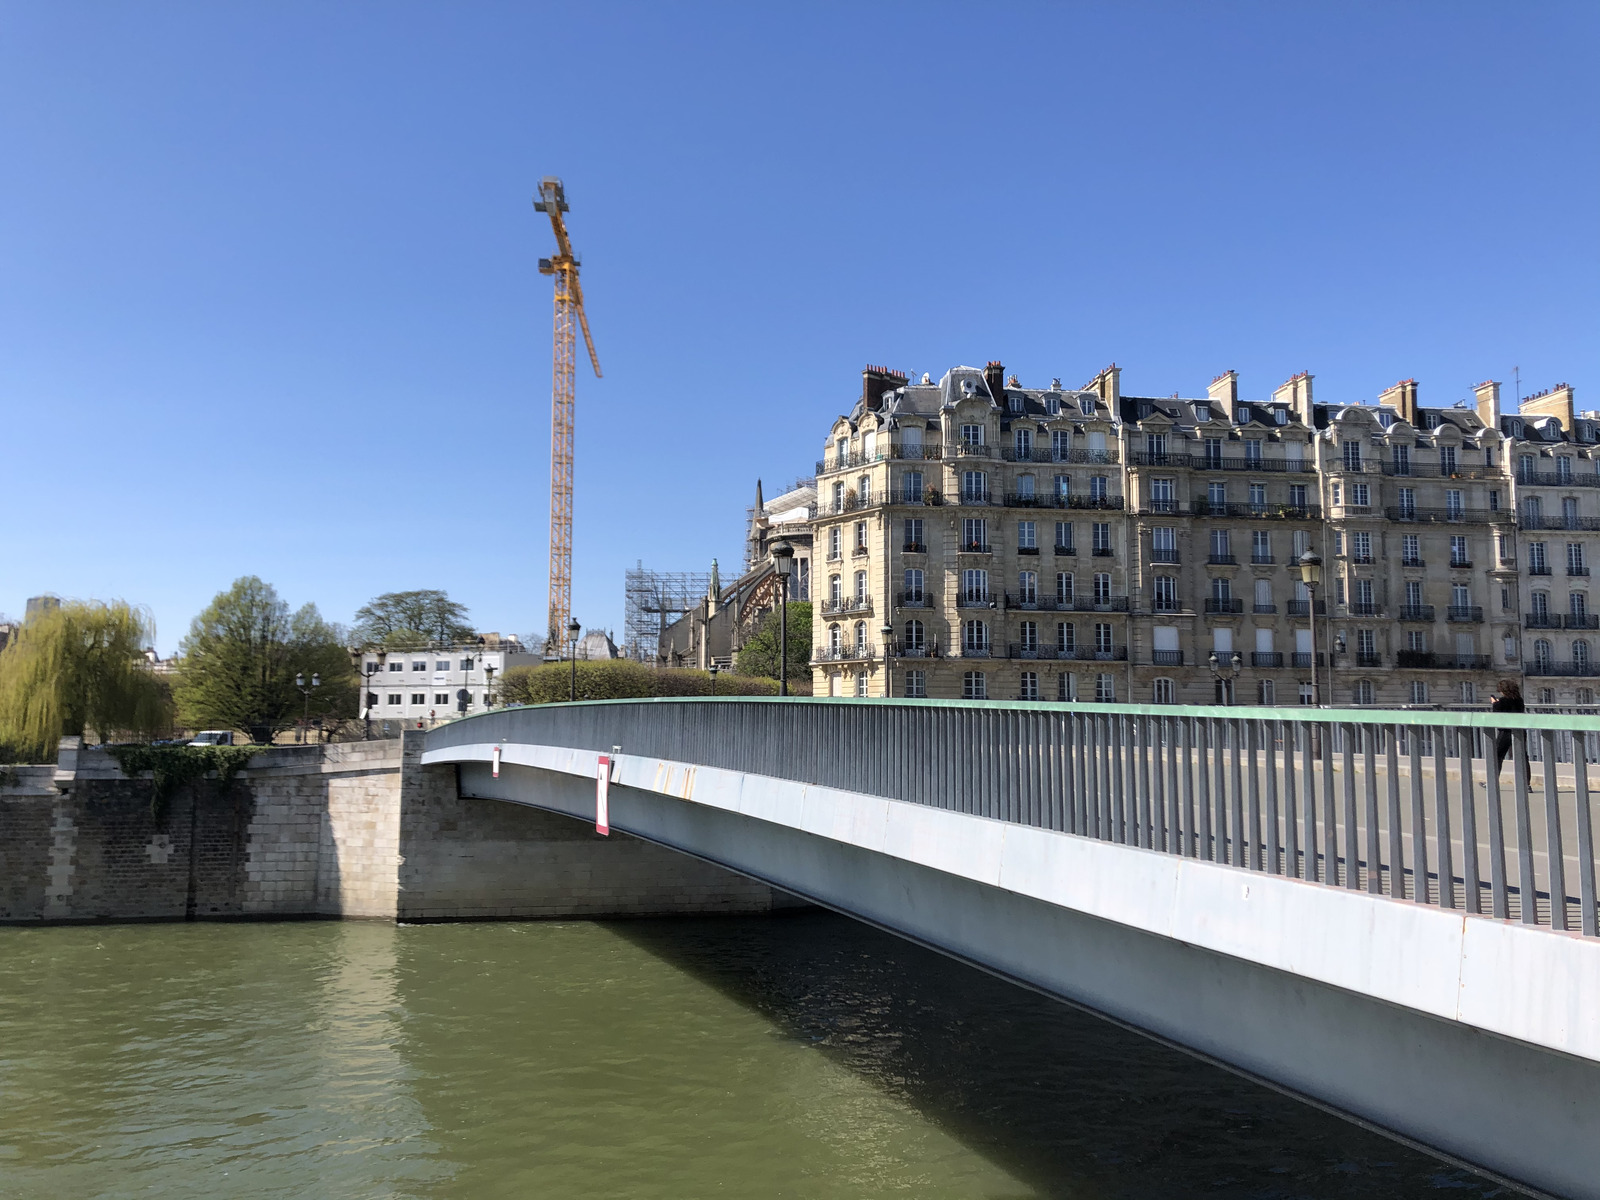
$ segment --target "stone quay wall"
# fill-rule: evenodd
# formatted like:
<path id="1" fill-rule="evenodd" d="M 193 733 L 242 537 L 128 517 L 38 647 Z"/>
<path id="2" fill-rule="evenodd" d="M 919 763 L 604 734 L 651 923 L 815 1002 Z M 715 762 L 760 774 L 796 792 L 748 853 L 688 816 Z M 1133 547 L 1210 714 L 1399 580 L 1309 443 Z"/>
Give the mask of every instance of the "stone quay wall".
<path id="1" fill-rule="evenodd" d="M 401 739 L 263 749 L 223 794 L 212 779 L 177 792 L 158 815 L 149 778 L 128 778 L 107 752 L 64 738 L 58 764 L 0 768 L 0 924 L 27 924 L 95 921 L 336 917 L 409 921 L 762 912 L 794 903 L 785 894 L 731 872 L 627 835 L 600 836 L 584 822 L 509 803 L 460 797 L 454 767 L 422 767 L 422 736 L 409 730 Z"/>

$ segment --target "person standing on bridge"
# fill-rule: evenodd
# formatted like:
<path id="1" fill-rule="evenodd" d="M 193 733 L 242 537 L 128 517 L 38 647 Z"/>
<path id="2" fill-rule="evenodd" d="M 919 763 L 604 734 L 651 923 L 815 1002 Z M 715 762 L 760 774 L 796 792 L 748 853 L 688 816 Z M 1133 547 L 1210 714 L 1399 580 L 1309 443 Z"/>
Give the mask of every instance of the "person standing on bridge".
<path id="1" fill-rule="evenodd" d="M 1498 692 L 1491 704 L 1491 711 L 1496 712 L 1523 713 L 1527 710 L 1519 685 L 1510 679 L 1504 679 L 1499 683 Z M 1511 730 L 1502 729 L 1497 732 L 1495 747 L 1497 777 L 1502 768 L 1504 760 L 1511 751 L 1513 739 Z"/>

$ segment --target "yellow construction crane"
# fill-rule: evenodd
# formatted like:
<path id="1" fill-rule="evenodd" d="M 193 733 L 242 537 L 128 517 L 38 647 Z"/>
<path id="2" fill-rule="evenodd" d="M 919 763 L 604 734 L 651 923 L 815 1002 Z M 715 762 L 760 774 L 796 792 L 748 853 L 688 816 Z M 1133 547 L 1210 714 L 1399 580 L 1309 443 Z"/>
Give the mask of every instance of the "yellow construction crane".
<path id="1" fill-rule="evenodd" d="M 561 180 L 552 176 L 541 179 L 534 208 L 549 215 L 558 248 L 555 256 L 538 260 L 540 273 L 555 276 L 551 449 L 549 594 L 547 657 L 560 657 L 560 648 L 565 644 L 570 616 L 573 504 L 573 454 L 575 375 L 574 315 L 581 326 L 596 378 L 602 375 L 586 316 L 579 278 L 580 262 L 573 252 L 562 214 L 569 210 Z"/>

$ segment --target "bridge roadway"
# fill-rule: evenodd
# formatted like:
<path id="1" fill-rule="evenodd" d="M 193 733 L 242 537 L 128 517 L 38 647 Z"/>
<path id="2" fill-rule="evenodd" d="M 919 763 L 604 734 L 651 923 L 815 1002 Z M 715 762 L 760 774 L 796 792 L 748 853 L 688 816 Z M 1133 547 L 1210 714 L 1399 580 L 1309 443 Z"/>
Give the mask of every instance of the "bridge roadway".
<path id="1" fill-rule="evenodd" d="M 1593 717 L 1493 717 L 1550 752 L 1533 768 L 1533 788 L 1499 786 L 1455 729 L 1490 725 L 1487 714 L 729 698 L 725 700 L 600 702 L 498 710 L 430 731 L 423 765 L 455 764 L 462 794 L 524 804 L 594 822 L 604 755 L 609 827 L 738 871 L 1094 1011 L 1544 1194 L 1600 1198 L 1600 967 L 1588 785 L 1592 763 L 1577 771 L 1578 796 L 1548 810 L 1557 838 L 1535 857 L 1529 812 L 1543 766 L 1554 806 L 1559 733 L 1600 729 Z M 1562 905 L 1520 903 L 1521 895 L 1572 897 Z M 1475 779 L 1491 798 L 1467 806 Z"/>

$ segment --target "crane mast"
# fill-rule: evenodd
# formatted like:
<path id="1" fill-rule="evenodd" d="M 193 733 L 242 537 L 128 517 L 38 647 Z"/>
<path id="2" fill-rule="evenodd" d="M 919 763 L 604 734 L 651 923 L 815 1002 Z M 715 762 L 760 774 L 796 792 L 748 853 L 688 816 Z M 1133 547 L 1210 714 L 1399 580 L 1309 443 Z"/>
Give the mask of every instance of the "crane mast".
<path id="1" fill-rule="evenodd" d="M 545 177 L 541 180 L 534 208 L 549 215 L 557 244 L 557 254 L 538 263 L 541 274 L 554 275 L 553 376 L 552 383 L 549 590 L 547 657 L 564 644 L 571 613 L 571 588 L 575 374 L 575 323 L 581 326 L 595 376 L 602 376 L 584 309 L 577 256 L 573 252 L 562 214 L 570 210 L 560 178 Z"/>

